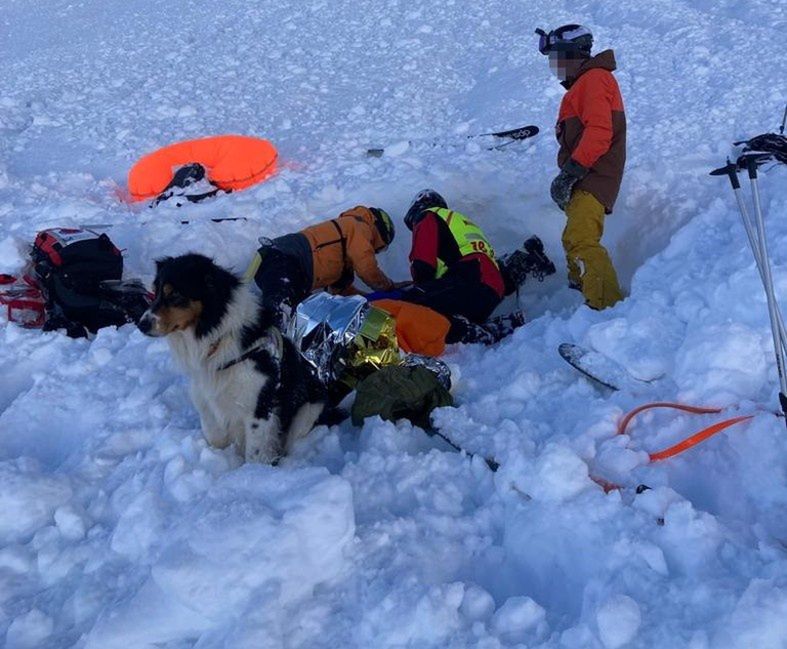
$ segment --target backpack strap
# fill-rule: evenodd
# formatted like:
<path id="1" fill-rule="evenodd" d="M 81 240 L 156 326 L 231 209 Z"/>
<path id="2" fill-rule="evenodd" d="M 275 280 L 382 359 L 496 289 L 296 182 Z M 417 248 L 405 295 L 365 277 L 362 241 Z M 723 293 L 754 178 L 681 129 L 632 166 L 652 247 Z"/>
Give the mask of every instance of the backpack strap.
<path id="1" fill-rule="evenodd" d="M 331 219 L 330 222 L 337 231 L 338 239 L 321 243 L 315 247 L 315 251 L 331 245 L 341 244 L 342 252 L 342 274 L 337 282 L 331 285 L 331 288 L 342 290 L 352 283 L 354 276 L 353 269 L 347 267 L 348 254 L 347 253 L 347 241 L 337 219 Z"/>
<path id="2" fill-rule="evenodd" d="M 348 269 L 347 264 L 348 255 L 347 254 L 347 241 L 338 223 L 337 219 L 331 219 L 331 223 L 337 231 L 340 240 L 331 243 L 341 243 L 342 251 L 342 266 L 343 270 L 339 280 L 332 285 L 332 288 L 342 290 L 351 284 L 354 276 L 352 269 Z"/>
<path id="3" fill-rule="evenodd" d="M 342 257 L 343 265 L 346 265 L 347 257 L 347 243 L 343 233 L 336 219 L 331 219 L 331 223 L 335 228 L 339 237 L 339 241 L 331 243 L 335 243 L 340 242 L 342 249 Z"/>
<path id="4" fill-rule="evenodd" d="M 264 337 L 260 338 L 257 342 L 243 352 L 240 356 L 225 363 L 218 367 L 216 371 L 222 371 L 230 368 L 250 358 L 258 351 L 264 350 L 271 354 L 276 360 L 282 357 L 284 349 L 284 342 L 281 332 L 275 327 L 269 327 Z M 221 338 L 209 352 L 208 357 L 212 356 L 220 344 Z"/>

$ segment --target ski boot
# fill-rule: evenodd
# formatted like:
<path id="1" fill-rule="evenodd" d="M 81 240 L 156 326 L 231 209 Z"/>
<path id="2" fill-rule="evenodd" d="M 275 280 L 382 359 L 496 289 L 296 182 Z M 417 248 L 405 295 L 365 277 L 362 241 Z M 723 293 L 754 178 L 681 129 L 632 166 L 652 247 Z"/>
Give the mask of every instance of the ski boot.
<path id="1" fill-rule="evenodd" d="M 454 315 L 449 318 L 451 325 L 445 341 L 450 344 L 457 343 L 473 344 L 478 343 L 489 346 L 495 344 L 512 333 L 517 328 L 525 324 L 524 314 L 519 309 L 511 313 L 491 319 L 482 324 L 472 322 L 463 316 L 459 315 Z"/>
<path id="2" fill-rule="evenodd" d="M 494 336 L 496 342 L 512 334 L 517 329 L 526 323 L 526 319 L 524 313 L 518 309 L 510 313 L 492 318 L 484 323 L 483 327 Z"/>
<path id="3" fill-rule="evenodd" d="M 532 276 L 540 282 L 546 277 L 555 273 L 556 269 L 553 262 L 548 258 L 544 250 L 543 244 L 537 236 L 531 236 L 524 243 L 522 248 L 502 256 L 498 261 L 505 285 L 505 295 L 509 295 L 515 292 L 525 281 L 528 276 Z"/>

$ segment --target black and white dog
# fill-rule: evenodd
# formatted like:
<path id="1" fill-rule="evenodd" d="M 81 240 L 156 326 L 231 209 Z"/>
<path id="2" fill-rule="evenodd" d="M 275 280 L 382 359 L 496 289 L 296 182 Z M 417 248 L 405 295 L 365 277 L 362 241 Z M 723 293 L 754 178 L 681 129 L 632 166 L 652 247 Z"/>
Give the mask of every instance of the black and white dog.
<path id="1" fill-rule="evenodd" d="M 325 406 L 325 390 L 294 346 L 273 324 L 273 316 L 261 307 L 260 302 L 236 276 L 200 254 L 188 254 L 158 260 L 154 286 L 155 298 L 139 322 L 140 331 L 151 336 L 166 336 L 174 355 L 191 380 L 191 396 L 200 416 L 205 437 L 211 445 L 221 448 L 233 443 L 247 461 L 272 462 L 287 453 L 293 441 L 304 436 L 313 428 Z"/>

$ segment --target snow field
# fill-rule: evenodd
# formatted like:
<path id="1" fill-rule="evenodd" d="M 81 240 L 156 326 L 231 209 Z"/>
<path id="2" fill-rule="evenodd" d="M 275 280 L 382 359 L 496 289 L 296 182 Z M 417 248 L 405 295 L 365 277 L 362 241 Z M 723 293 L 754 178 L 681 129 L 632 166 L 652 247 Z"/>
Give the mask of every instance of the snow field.
<path id="1" fill-rule="evenodd" d="M 631 297 L 607 313 L 590 312 L 559 275 L 525 289 L 519 301 L 533 320 L 496 348 L 456 347 L 449 352 L 459 407 L 436 415 L 443 432 L 470 450 L 502 462 L 497 474 L 405 424 L 368 421 L 360 432 L 347 426 L 317 429 L 280 468 L 242 466 L 233 453 L 206 447 L 182 377 L 173 368 L 165 345 L 125 326 L 83 342 L 0 324 L 0 643 L 8 647 L 351 647 L 783 648 L 787 632 L 785 423 L 765 413 L 670 461 L 647 465 L 647 454 L 715 421 L 713 416 L 643 414 L 623 437 L 614 435 L 620 415 L 646 400 L 681 400 L 751 410 L 776 407 L 777 384 L 763 293 L 727 182 L 705 174 L 723 162 L 731 141 L 775 127 L 786 98 L 761 45 L 780 42 L 787 17 L 785 2 L 657 0 L 649 3 L 362 2 L 176 4 L 52 0 L 35 11 L 19 0 L 6 0 L 0 46 L 0 272 L 19 272 L 35 232 L 48 226 L 100 223 L 126 252 L 126 275 L 151 279 L 155 257 L 197 249 L 242 272 L 260 235 L 277 236 L 359 203 L 379 205 L 400 218 L 414 192 L 430 184 L 483 225 L 501 253 L 535 231 L 558 263 L 563 218 L 547 197 L 556 147 L 549 133 L 562 93 L 535 47 L 533 29 L 577 20 L 593 29 L 599 48 L 614 47 L 629 124 L 629 157 L 623 190 L 604 237 Z M 280 174 L 259 187 L 187 208 L 129 206 L 121 201 L 127 169 L 140 154 L 179 139 L 236 131 L 273 139 L 283 156 Z M 603 393 L 564 364 L 555 348 L 570 340 L 605 353 L 651 385 L 643 392 Z M 787 301 L 784 171 L 774 168 L 761 181 L 777 293 Z M 537 139 L 493 152 L 465 135 L 532 123 L 543 127 Z M 397 279 L 406 276 L 407 235 L 403 227 L 382 265 Z M 605 495 L 590 476 L 620 482 L 626 489 Z M 383 158 L 367 158 L 366 147 L 390 145 Z M 249 220 L 212 224 L 219 215 Z"/>

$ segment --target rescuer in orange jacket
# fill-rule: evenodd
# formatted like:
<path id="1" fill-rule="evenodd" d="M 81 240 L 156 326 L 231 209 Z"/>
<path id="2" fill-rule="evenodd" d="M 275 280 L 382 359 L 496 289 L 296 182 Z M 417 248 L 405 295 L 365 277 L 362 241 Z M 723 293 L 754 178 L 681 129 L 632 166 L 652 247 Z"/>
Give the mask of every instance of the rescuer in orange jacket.
<path id="1" fill-rule="evenodd" d="M 382 209 L 360 205 L 341 213 L 337 218 L 308 227 L 297 233 L 287 234 L 266 243 L 259 250 L 248 272 L 262 291 L 263 304 L 277 314 L 276 323 L 282 327 L 294 308 L 314 290 L 325 289 L 337 294 L 351 294 L 356 291 L 353 284 L 356 275 L 373 290 L 388 291 L 396 286 L 380 268 L 375 255 L 385 250 L 394 238 L 395 230 L 389 215 Z"/>
<path id="2" fill-rule="evenodd" d="M 618 194 L 624 170 L 626 151 L 626 122 L 622 99 L 618 85 L 612 73 L 617 68 L 613 51 L 609 49 L 591 57 L 593 38 L 589 30 L 581 25 L 569 24 L 547 33 L 540 29 L 535 31 L 540 35 L 539 51 L 549 56 L 550 66 L 567 90 L 561 104 L 556 129 L 559 144 L 558 161 L 560 172 L 553 181 L 550 190 L 552 198 L 568 218 L 562 239 L 567 258 L 569 285 L 581 289 L 588 305 L 595 309 L 605 309 L 622 299 L 616 273 L 606 249 L 601 244 L 605 214 L 611 213 Z"/>

